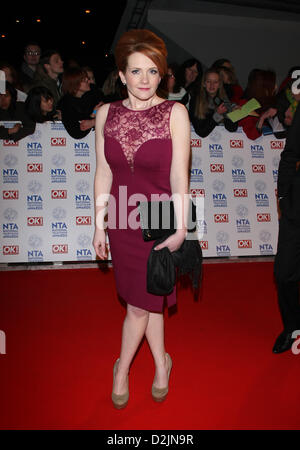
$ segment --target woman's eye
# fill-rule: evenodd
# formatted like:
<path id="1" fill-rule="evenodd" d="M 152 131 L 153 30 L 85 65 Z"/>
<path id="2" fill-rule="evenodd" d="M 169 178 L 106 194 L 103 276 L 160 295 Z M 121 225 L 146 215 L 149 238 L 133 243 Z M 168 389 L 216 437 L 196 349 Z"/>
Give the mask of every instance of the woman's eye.
<path id="1" fill-rule="evenodd" d="M 134 74 L 136 74 L 140 71 L 137 69 L 136 69 L 132 70 L 133 75 Z"/>
<path id="2" fill-rule="evenodd" d="M 155 69 L 152 69 L 151 72 L 151 74 L 156 74 L 159 72 Z"/>

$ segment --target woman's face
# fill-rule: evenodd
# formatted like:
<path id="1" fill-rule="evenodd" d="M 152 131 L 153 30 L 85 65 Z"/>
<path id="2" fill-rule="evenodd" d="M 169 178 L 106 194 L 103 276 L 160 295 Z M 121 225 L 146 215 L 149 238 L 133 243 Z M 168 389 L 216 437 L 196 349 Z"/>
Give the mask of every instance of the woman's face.
<path id="1" fill-rule="evenodd" d="M 171 68 L 168 68 L 167 75 L 167 86 L 168 92 L 173 92 L 174 87 L 175 83 L 175 77 Z"/>
<path id="2" fill-rule="evenodd" d="M 41 108 L 42 114 L 46 115 L 47 113 L 52 112 L 53 108 L 53 98 L 50 98 L 46 99 L 45 97 L 41 96 L 41 102 L 40 106 Z"/>
<path id="3" fill-rule="evenodd" d="M 127 85 L 128 94 L 130 94 L 137 99 L 145 101 L 154 96 L 161 80 L 158 68 L 152 60 L 142 53 L 138 52 L 135 52 L 128 57 L 127 67 L 125 73 L 121 72 L 119 74 L 121 81 Z"/>
<path id="4" fill-rule="evenodd" d="M 230 84 L 230 78 L 227 72 L 222 70 L 221 68 L 221 72 L 220 70 L 223 79 L 223 83 L 228 84 Z"/>
<path id="5" fill-rule="evenodd" d="M 83 77 L 80 83 L 78 91 L 81 95 L 85 93 L 86 92 L 90 91 L 90 84 L 91 84 L 89 80 L 88 76 L 84 76 L 86 77 Z"/>
<path id="6" fill-rule="evenodd" d="M 187 86 L 196 80 L 197 77 L 199 73 L 197 68 L 197 64 L 195 63 L 194 65 L 185 69 L 185 74 L 186 86 Z"/>
<path id="7" fill-rule="evenodd" d="M 0 108 L 4 110 L 5 110 L 9 109 L 11 102 L 11 96 L 9 92 L 7 90 L 5 94 L 0 94 Z"/>
<path id="8" fill-rule="evenodd" d="M 220 79 L 218 74 L 216 73 L 209 73 L 206 77 L 205 81 L 204 82 L 204 86 L 209 96 L 213 97 L 216 95 L 220 85 Z"/>
<path id="9" fill-rule="evenodd" d="M 89 84 L 96 84 L 95 79 L 93 72 L 87 71 L 88 79 Z"/>

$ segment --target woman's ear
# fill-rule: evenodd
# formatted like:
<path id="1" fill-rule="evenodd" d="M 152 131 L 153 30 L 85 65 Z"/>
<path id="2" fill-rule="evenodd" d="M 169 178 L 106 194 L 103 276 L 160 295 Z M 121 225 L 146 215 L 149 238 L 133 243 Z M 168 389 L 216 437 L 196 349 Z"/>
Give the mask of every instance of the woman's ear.
<path id="1" fill-rule="evenodd" d="M 119 71 L 119 76 L 123 85 L 126 85 L 126 80 L 124 75 L 123 72 Z"/>

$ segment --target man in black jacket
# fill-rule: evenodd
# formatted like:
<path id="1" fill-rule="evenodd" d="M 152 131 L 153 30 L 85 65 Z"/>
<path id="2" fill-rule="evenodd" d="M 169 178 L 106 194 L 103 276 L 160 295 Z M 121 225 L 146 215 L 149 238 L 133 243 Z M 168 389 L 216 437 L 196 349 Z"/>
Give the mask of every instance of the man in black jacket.
<path id="1" fill-rule="evenodd" d="M 277 337 L 273 350 L 274 353 L 281 353 L 290 349 L 295 339 L 293 332 L 300 329 L 300 315 L 299 292 L 300 270 L 300 169 L 299 165 L 300 159 L 300 108 L 298 104 L 291 126 L 289 129 L 285 147 L 281 155 L 278 176 L 278 194 L 280 215 L 279 224 L 279 231 L 277 253 L 275 259 L 274 271 L 276 279 L 278 291 L 278 299 L 279 307 L 284 328 L 283 332 Z"/>

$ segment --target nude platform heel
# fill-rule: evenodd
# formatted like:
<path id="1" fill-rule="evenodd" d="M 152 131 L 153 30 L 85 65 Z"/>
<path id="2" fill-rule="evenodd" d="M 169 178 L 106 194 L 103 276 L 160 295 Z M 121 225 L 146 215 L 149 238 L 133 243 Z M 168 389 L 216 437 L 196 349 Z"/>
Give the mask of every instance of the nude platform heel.
<path id="1" fill-rule="evenodd" d="M 168 392 L 168 385 L 164 388 L 158 388 L 154 386 L 154 383 L 152 386 L 152 398 L 157 402 L 161 402 L 165 400 L 167 396 Z M 168 361 L 169 368 L 168 369 L 168 383 L 169 385 L 169 380 L 170 374 L 172 367 L 172 360 L 169 354 L 167 352 L 166 354 L 166 358 Z"/>
<path id="2" fill-rule="evenodd" d="M 128 375 L 127 377 L 127 392 L 123 394 L 120 395 L 113 392 L 111 396 L 114 407 L 118 409 L 122 409 L 126 407 L 128 403 L 129 398 L 128 379 Z M 113 372 L 113 381 L 114 383 L 115 379 L 117 368 L 119 362 L 119 358 L 118 358 L 114 365 Z"/>

